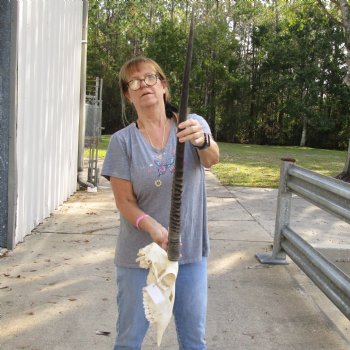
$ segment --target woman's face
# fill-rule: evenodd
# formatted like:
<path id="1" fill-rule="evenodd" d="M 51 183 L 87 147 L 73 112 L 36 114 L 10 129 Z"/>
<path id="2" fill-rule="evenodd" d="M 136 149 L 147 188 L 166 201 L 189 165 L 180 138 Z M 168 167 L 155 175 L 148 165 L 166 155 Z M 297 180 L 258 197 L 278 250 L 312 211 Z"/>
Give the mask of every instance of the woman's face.
<path id="1" fill-rule="evenodd" d="M 140 112 L 145 108 L 154 107 L 158 105 L 164 108 L 164 101 L 163 97 L 166 91 L 167 86 L 164 80 L 157 79 L 156 85 L 151 86 L 147 86 L 145 82 L 141 81 L 140 89 L 134 91 L 129 88 L 125 95 L 128 99 L 134 106 L 138 114 Z M 128 78 L 128 82 L 135 79 L 144 79 L 147 75 L 152 74 L 157 74 L 153 67 L 150 63 L 141 63 L 136 71 L 132 72 Z"/>

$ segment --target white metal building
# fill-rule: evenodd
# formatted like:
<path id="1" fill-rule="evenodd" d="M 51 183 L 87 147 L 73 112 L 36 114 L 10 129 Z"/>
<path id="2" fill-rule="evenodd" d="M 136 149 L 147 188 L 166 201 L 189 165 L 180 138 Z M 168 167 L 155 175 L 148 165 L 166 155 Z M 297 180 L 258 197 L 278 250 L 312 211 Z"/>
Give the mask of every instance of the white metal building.
<path id="1" fill-rule="evenodd" d="M 0 245 L 11 249 L 47 217 L 77 189 L 78 142 L 81 76 L 82 33 L 83 0 L 22 0 L 10 5 L 12 28 L 11 34 L 10 83 L 9 134 L 8 185 L 8 224 L 2 235 L 6 235 L 5 243 Z"/>

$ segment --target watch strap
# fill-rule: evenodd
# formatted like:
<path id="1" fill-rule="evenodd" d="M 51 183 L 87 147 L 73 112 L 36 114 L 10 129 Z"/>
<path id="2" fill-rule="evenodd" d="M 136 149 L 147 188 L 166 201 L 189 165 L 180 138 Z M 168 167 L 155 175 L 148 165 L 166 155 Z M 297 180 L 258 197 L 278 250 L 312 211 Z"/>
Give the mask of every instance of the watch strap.
<path id="1" fill-rule="evenodd" d="M 193 147 L 197 149 L 198 150 L 204 150 L 208 148 L 209 146 L 210 148 L 210 135 L 208 133 L 204 133 L 204 141 L 202 145 L 200 146 L 195 146 Z"/>

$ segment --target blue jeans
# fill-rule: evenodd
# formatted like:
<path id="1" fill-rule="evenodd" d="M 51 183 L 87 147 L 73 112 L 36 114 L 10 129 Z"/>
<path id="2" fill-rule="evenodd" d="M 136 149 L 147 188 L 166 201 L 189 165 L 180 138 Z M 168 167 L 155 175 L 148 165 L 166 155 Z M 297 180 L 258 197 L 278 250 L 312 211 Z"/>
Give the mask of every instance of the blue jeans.
<path id="1" fill-rule="evenodd" d="M 207 301 L 207 261 L 204 257 L 201 262 L 188 264 L 180 265 L 176 282 L 176 287 L 174 307 L 173 311 L 179 345 L 179 350 L 203 350 L 207 349 L 205 339 L 205 332 Z M 146 284 L 146 279 L 148 274 L 148 270 L 137 268 L 131 268 L 117 267 L 117 305 L 118 309 L 117 328 L 117 335 L 114 350 L 140 350 L 144 338 L 149 327 L 149 323 L 145 317 L 144 313 L 142 297 L 142 289 Z"/>

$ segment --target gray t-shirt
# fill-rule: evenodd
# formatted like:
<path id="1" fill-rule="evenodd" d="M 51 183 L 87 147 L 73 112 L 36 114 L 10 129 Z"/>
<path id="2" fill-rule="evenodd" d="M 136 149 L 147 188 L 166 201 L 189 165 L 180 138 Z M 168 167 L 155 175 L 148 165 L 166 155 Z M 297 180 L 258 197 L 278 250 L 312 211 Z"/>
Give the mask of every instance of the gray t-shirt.
<path id="1" fill-rule="evenodd" d="M 133 122 L 128 126 L 112 135 L 103 166 L 102 173 L 106 178 L 113 177 L 124 179 L 131 181 L 139 207 L 146 213 L 151 216 L 168 229 L 171 201 L 172 182 L 175 165 L 176 141 L 177 124 L 171 120 L 171 132 L 167 143 L 162 151 L 153 148 Z M 204 169 L 200 162 L 197 150 L 187 141 L 185 145 L 183 186 L 181 212 L 181 253 L 180 264 L 200 261 L 203 256 L 208 256 L 209 250 L 209 241 L 207 223 L 207 214 L 205 180 Z M 120 222 L 120 234 L 117 241 L 115 262 L 117 266 L 130 267 L 138 267 L 136 261 L 138 250 L 152 242 L 148 233 L 139 231 L 121 215 Z M 205 119 L 195 114 L 190 114 L 188 118 L 197 119 L 203 127 L 204 132 L 210 133 L 210 129 Z"/>

